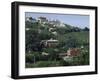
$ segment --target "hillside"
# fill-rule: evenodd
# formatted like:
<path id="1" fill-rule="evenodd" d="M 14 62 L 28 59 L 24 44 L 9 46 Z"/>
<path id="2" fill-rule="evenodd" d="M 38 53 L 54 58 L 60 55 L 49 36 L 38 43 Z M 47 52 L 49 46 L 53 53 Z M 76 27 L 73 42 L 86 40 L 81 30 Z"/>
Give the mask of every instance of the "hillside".
<path id="1" fill-rule="evenodd" d="M 48 23 L 50 22 L 46 20 L 45 24 L 43 20 L 43 22 L 37 21 L 35 19 L 34 23 L 33 20 L 31 21 L 26 21 L 25 25 L 26 31 L 25 29 L 26 36 L 25 40 L 26 50 L 26 67 L 42 67 L 57 66 L 61 66 L 84 65 L 88 65 L 89 63 L 89 29 L 86 27 L 83 29 L 66 24 L 63 23 L 63 24 L 59 21 L 55 21 Z M 67 59 L 66 54 L 68 54 L 68 51 L 74 51 L 72 50 L 77 50 L 72 53 L 72 55 L 71 57 L 70 55 Z M 75 56 L 73 56 L 73 55 L 77 55 Z M 76 53 L 78 54 L 73 54 Z"/>

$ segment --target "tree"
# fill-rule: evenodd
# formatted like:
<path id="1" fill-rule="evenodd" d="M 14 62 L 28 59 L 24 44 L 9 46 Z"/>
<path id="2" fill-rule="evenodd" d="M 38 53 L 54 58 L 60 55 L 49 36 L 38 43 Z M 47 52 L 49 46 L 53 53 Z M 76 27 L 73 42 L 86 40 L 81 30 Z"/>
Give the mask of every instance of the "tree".
<path id="1" fill-rule="evenodd" d="M 34 50 L 38 50 L 40 41 L 40 39 L 39 39 L 37 30 L 33 29 L 35 30 L 30 30 L 25 32 L 26 34 L 25 40 L 26 38 L 25 43 L 26 41 L 25 45 L 26 43 L 26 52 L 28 52 Z"/>
<path id="2" fill-rule="evenodd" d="M 90 28 L 86 27 L 82 30 L 85 31 L 89 31 L 89 29 Z"/>
<path id="3" fill-rule="evenodd" d="M 77 39 L 73 37 L 69 37 L 67 41 L 66 39 L 66 47 L 69 48 L 73 48 L 77 47 L 78 43 Z"/>
<path id="4" fill-rule="evenodd" d="M 45 30 L 41 31 L 41 33 L 39 34 L 39 38 L 42 40 L 46 40 L 54 37 L 54 35 L 50 32 L 46 30 Z"/>

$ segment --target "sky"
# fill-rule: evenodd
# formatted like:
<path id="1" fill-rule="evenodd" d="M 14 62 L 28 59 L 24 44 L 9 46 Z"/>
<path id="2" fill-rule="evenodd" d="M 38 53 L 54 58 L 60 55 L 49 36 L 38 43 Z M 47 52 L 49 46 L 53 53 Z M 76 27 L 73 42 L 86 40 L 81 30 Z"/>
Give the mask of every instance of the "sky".
<path id="1" fill-rule="evenodd" d="M 62 14 L 48 13 L 43 13 L 29 12 L 25 12 L 25 17 L 29 17 L 36 18 L 43 16 L 41 17 L 45 17 L 49 20 L 58 20 L 62 22 L 63 23 L 68 24 L 72 26 L 76 26 L 81 28 L 88 27 L 89 29 L 89 15 L 80 15 L 76 14 L 78 15 L 74 14 Z"/>

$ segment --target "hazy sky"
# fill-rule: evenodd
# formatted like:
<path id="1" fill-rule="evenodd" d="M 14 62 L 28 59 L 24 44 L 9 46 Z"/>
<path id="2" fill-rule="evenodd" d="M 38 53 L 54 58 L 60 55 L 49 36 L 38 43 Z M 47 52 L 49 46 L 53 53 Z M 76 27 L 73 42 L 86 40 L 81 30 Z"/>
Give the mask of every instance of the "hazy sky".
<path id="1" fill-rule="evenodd" d="M 45 13 L 38 13 L 30 12 L 26 12 L 25 15 L 25 17 L 30 17 L 34 18 L 41 17 L 39 16 L 45 17 L 49 20 L 55 20 L 56 19 L 62 22 L 63 23 L 65 23 L 73 26 L 77 26 L 81 28 L 88 27 L 89 29 L 89 15 L 82 15 L 68 14 L 59 14 Z"/>

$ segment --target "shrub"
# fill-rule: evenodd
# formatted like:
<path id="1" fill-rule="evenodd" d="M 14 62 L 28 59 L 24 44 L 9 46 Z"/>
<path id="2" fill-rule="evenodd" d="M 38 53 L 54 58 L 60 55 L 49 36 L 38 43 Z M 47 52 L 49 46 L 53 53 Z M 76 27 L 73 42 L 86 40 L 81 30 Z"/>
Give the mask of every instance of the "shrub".
<path id="1" fill-rule="evenodd" d="M 26 57 L 26 63 L 33 63 L 37 61 L 39 61 L 40 53 L 38 52 L 32 52 L 32 54 L 26 54 L 25 59 Z"/>
<path id="2" fill-rule="evenodd" d="M 63 60 L 60 60 L 60 65 L 63 66 L 70 66 L 70 63 Z"/>

